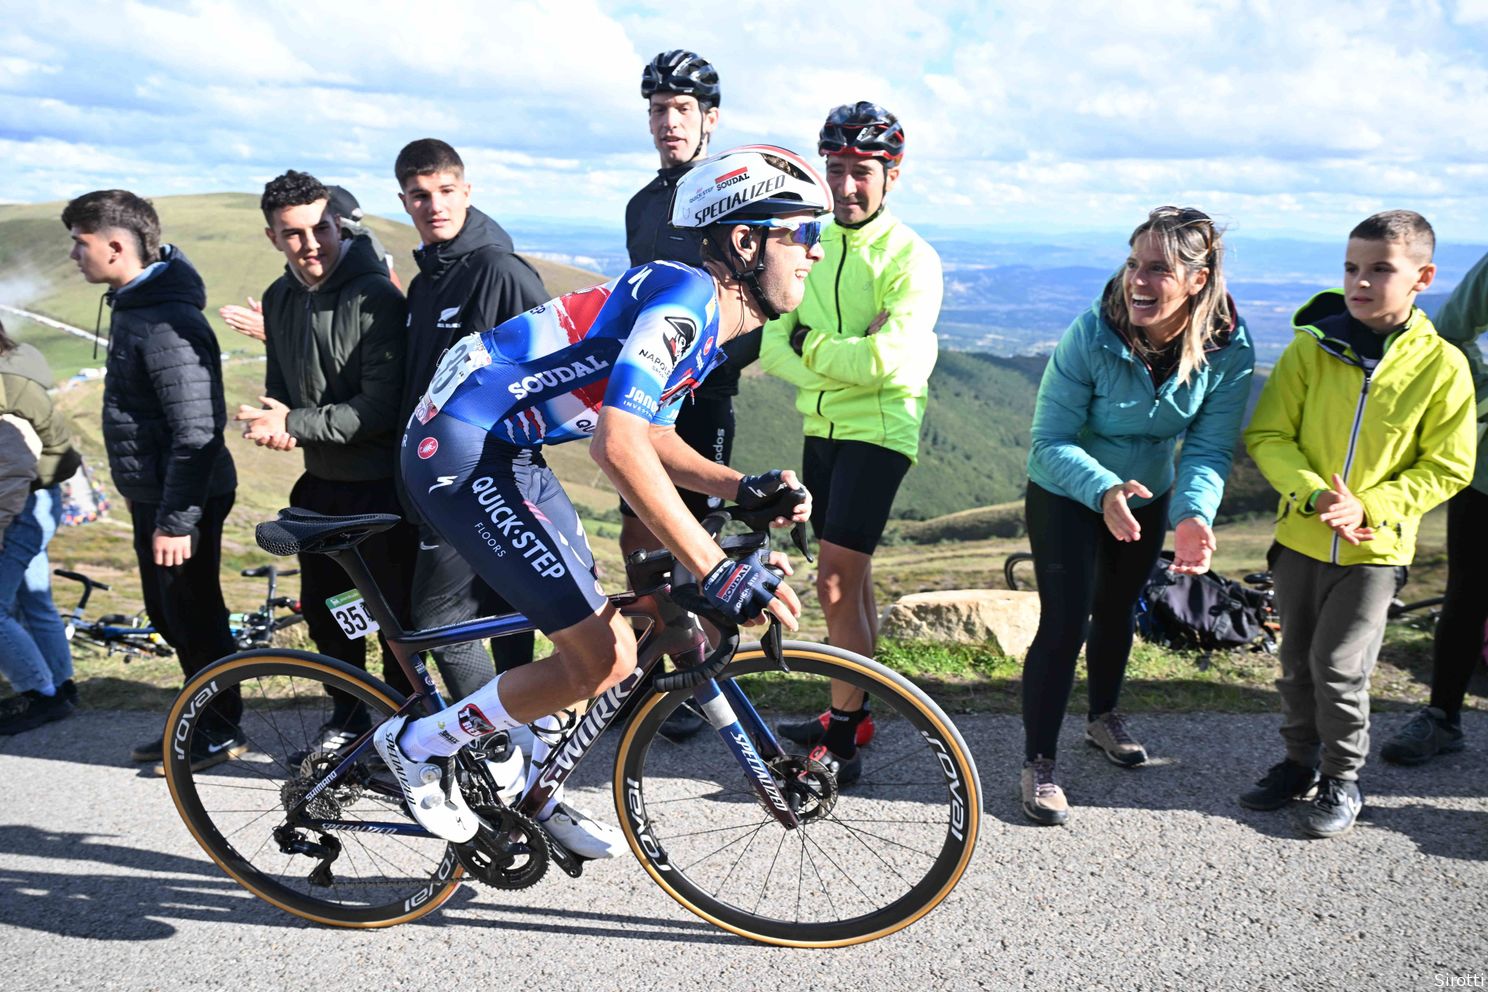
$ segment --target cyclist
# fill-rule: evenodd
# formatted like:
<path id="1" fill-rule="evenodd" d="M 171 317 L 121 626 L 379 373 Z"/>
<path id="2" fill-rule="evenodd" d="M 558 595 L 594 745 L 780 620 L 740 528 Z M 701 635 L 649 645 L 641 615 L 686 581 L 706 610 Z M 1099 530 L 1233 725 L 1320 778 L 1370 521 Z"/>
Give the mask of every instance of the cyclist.
<path id="1" fill-rule="evenodd" d="M 700 267 L 702 258 L 696 229 L 673 227 L 669 222 L 673 191 L 695 161 L 706 156 L 708 144 L 719 118 L 720 88 L 717 70 L 706 60 L 692 51 L 672 50 L 658 54 L 643 70 L 640 93 L 648 103 L 649 130 L 661 164 L 656 177 L 632 197 L 626 208 L 626 236 L 630 265 L 639 266 L 654 260 L 670 260 Z M 724 465 L 729 464 L 735 430 L 733 397 L 737 394 L 740 370 L 758 356 L 759 333 L 758 329 L 730 342 L 728 362 L 709 376 L 677 414 L 676 434 L 702 455 Z M 661 545 L 622 497 L 620 545 L 624 554 Z M 659 731 L 673 741 L 685 739 L 700 731 L 705 724 L 692 708 L 685 706 L 672 711 Z M 703 494 L 679 489 L 684 505 L 700 520 L 720 502 Z"/>
<path id="2" fill-rule="evenodd" d="M 702 231 L 702 268 L 664 260 L 637 267 L 605 285 L 551 300 L 491 330 L 457 340 L 444 356 L 409 422 L 401 456 L 405 485 L 421 516 L 552 640 L 558 652 L 547 662 L 510 670 L 436 715 L 410 722 L 397 717 L 378 729 L 375 745 L 402 787 L 414 817 L 433 834 L 459 843 L 473 837 L 479 824 L 455 787 L 445 791 L 434 757 L 450 755 L 481 737 L 561 711 L 610 688 L 634 670 L 636 643 L 631 625 L 608 602 L 595 576 L 593 556 L 574 508 L 542 458 L 542 446 L 589 437 L 596 462 L 649 528 L 699 580 L 700 591 L 720 612 L 744 623 L 768 614 L 794 630 L 800 599 L 758 556 L 730 562 L 686 509 L 671 482 L 755 507 L 782 506 L 780 522 L 807 519 L 811 504 L 789 470 L 748 477 L 699 455 L 678 438 L 673 423 L 686 394 L 725 358 L 720 346 L 801 302 L 807 274 L 819 257 L 820 215 L 831 203 L 825 182 L 796 154 L 770 146 L 745 146 L 701 163 L 678 184 L 671 215 L 672 225 Z M 618 829 L 597 823 L 554 797 L 539 814 L 558 841 L 578 856 L 614 857 L 623 847 Z"/>
<path id="3" fill-rule="evenodd" d="M 875 654 L 877 631 L 871 564 L 899 485 L 915 458 L 931 372 L 938 352 L 935 328 L 942 297 L 941 264 L 935 250 L 885 209 L 886 197 L 898 180 L 904 149 L 904 128 L 893 114 L 870 102 L 833 108 L 821 129 L 818 150 L 826 159 L 827 178 L 834 197 L 834 223 L 822 234 L 826 262 L 809 282 L 802 309 L 770 322 L 764 329 L 760 361 L 765 370 L 797 385 L 797 407 L 804 417 L 803 480 L 816 499 L 811 524 L 821 543 L 817 588 L 832 645 L 870 657 Z M 780 728 L 784 737 L 819 748 L 811 757 L 837 766 L 838 782 L 848 785 L 858 777 L 861 761 L 855 750 L 872 738 L 873 727 L 862 693 L 836 683 L 829 711 L 804 723 Z"/>

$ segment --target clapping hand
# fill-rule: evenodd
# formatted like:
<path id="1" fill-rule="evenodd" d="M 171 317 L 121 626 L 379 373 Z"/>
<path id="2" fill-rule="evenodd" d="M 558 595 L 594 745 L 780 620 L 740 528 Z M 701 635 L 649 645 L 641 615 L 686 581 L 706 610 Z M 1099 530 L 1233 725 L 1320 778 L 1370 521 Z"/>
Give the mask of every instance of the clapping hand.
<path id="1" fill-rule="evenodd" d="M 1135 480 L 1129 480 L 1106 490 L 1101 502 L 1104 521 L 1110 532 L 1118 541 L 1133 542 L 1139 539 L 1141 535 L 1140 525 L 1128 507 L 1128 499 L 1133 496 L 1149 500 L 1153 495 L 1143 484 Z"/>
<path id="2" fill-rule="evenodd" d="M 262 304 L 249 296 L 247 300 L 248 306 L 228 305 L 219 308 L 219 314 L 228 325 L 238 332 L 262 342 L 266 338 L 262 313 Z"/>
<path id="3" fill-rule="evenodd" d="M 1196 516 L 1180 521 L 1175 530 L 1175 550 L 1172 571 L 1181 574 L 1201 574 L 1209 570 L 1212 556 L 1217 547 L 1215 536 L 1210 526 Z"/>
<path id="4" fill-rule="evenodd" d="M 1333 488 L 1318 495 L 1315 505 L 1319 518 L 1345 540 L 1354 545 L 1373 539 L 1373 529 L 1364 523 L 1364 508 L 1362 502 L 1350 491 L 1341 475 L 1335 472 L 1332 477 Z"/>

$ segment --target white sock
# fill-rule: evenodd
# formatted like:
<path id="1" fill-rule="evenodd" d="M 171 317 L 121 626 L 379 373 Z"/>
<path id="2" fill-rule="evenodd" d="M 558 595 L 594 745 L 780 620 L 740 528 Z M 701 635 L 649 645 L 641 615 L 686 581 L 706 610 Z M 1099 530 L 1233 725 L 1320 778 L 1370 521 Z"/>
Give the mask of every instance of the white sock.
<path id="1" fill-rule="evenodd" d="M 562 723 L 557 716 L 551 715 L 537 719 L 530 724 L 535 730 L 532 748 L 533 753 L 529 757 L 528 776 L 524 793 L 532 788 L 542 770 L 542 766 L 551 752 L 551 746 L 545 738 L 543 732 L 554 734 L 561 731 Z M 561 787 L 547 801 L 538 814 L 537 819 L 541 821 L 548 819 L 554 811 L 561 795 Z"/>
<path id="2" fill-rule="evenodd" d="M 499 686 L 503 676 L 499 676 L 439 713 L 410 722 L 405 727 L 397 743 L 403 752 L 414 761 L 425 761 L 432 756 L 450 756 L 474 741 L 497 731 L 510 729 L 522 722 L 511 717 L 500 699 Z"/>

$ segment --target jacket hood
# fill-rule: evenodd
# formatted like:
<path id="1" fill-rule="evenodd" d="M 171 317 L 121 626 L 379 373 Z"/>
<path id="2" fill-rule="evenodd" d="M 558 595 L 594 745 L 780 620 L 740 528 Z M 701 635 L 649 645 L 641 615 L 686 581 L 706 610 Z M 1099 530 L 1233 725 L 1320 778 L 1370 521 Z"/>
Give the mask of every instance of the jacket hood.
<path id="1" fill-rule="evenodd" d="M 472 206 L 468 211 L 466 221 L 460 232 L 452 240 L 423 246 L 413 252 L 421 272 L 435 274 L 464 256 L 484 248 L 493 248 L 502 253 L 514 253 L 514 243 L 509 234 L 495 221 Z"/>
<path id="2" fill-rule="evenodd" d="M 334 293 L 355 279 L 370 274 L 387 274 L 386 265 L 381 260 L 373 246 L 371 238 L 364 234 L 341 241 L 341 253 L 328 276 L 318 285 L 312 288 L 305 285 L 298 273 L 287 263 L 285 267 L 285 272 L 292 285 L 314 293 Z"/>
<path id="3" fill-rule="evenodd" d="M 204 283 L 197 271 L 180 249 L 172 245 L 164 245 L 161 250 L 160 267 L 147 277 L 106 294 L 111 306 L 117 311 L 155 306 L 167 303 L 183 303 L 202 311 L 206 305 L 206 295 Z"/>
<path id="4" fill-rule="evenodd" d="M 1324 349 L 1345 358 L 1353 355 L 1344 330 L 1350 318 L 1342 289 L 1330 289 L 1318 293 L 1295 312 L 1293 320 L 1294 331 L 1314 337 Z M 1393 332 L 1386 338 L 1386 348 L 1392 347 L 1397 340 L 1429 324 L 1424 311 L 1415 305 L 1403 326 Z"/>

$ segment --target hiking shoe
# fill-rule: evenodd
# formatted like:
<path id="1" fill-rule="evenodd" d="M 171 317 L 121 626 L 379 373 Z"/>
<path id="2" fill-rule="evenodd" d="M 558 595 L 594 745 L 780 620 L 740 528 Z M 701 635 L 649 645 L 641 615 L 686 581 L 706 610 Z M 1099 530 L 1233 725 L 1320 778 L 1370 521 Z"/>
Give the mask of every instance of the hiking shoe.
<path id="1" fill-rule="evenodd" d="M 782 736 L 802 746 L 813 747 L 821 743 L 830 722 L 830 711 L 824 711 L 818 716 L 801 722 L 777 725 L 777 732 Z M 854 741 L 856 747 L 864 747 L 872 741 L 876 731 L 871 710 L 858 725 Z"/>
<path id="2" fill-rule="evenodd" d="M 1298 827 L 1304 835 L 1315 838 L 1329 838 L 1343 834 L 1352 829 L 1363 806 L 1363 798 L 1356 782 L 1343 780 L 1329 776 L 1323 776 L 1318 785 L 1316 798 L 1301 811 L 1298 820 Z"/>
<path id="3" fill-rule="evenodd" d="M 1295 799 L 1310 799 L 1315 795 L 1319 777 L 1317 770 L 1300 765 L 1288 760 L 1283 760 L 1270 768 L 1262 779 L 1257 781 L 1256 787 L 1237 796 L 1238 804 L 1253 810 L 1268 811 L 1280 809 Z"/>
<path id="4" fill-rule="evenodd" d="M 370 726 L 370 719 L 363 714 L 360 719 L 355 719 L 349 724 L 342 724 L 332 721 L 321 724 L 316 736 L 307 748 L 294 751 L 287 757 L 291 770 L 298 770 L 306 758 L 312 754 L 324 752 L 334 755 L 354 743 Z"/>
<path id="5" fill-rule="evenodd" d="M 1096 717 L 1088 723 L 1085 734 L 1086 741 L 1102 750 L 1110 762 L 1123 767 L 1134 767 L 1143 764 L 1149 759 L 1143 746 L 1134 740 L 1125 727 L 1123 718 L 1114 710 Z"/>
<path id="6" fill-rule="evenodd" d="M 809 753 L 808 760 L 817 762 L 826 768 L 834 777 L 839 788 L 844 788 L 860 781 L 862 770 L 862 756 L 856 753 L 850 757 L 843 757 L 836 754 L 823 745 L 818 745 Z"/>
<path id="7" fill-rule="evenodd" d="M 575 856 L 592 860 L 613 858 L 625 850 L 626 844 L 622 833 L 617 827 L 595 820 L 585 811 L 560 802 L 548 818 L 539 821 L 554 840 Z"/>
<path id="8" fill-rule="evenodd" d="M 1465 745 L 1463 732 L 1460 727 L 1448 723 L 1443 710 L 1428 706 L 1419 711 L 1394 735 L 1382 746 L 1381 755 L 1386 761 L 1403 765 L 1416 765 L 1427 761 L 1438 754 L 1460 752 Z"/>
<path id="9" fill-rule="evenodd" d="M 226 762 L 247 752 L 250 748 L 238 728 L 216 730 L 199 726 L 193 735 L 190 751 L 190 771 L 195 772 Z M 147 772 L 160 777 L 165 775 L 164 756 L 162 751 L 160 759 Z"/>
<path id="10" fill-rule="evenodd" d="M 661 736 L 674 743 L 678 743 L 693 736 L 703 729 L 707 724 L 689 704 L 684 702 L 665 718 L 658 730 Z"/>
<path id="11" fill-rule="evenodd" d="M 164 753 L 163 734 L 136 745 L 131 751 L 130 760 L 142 763 L 159 763 L 163 761 Z"/>
<path id="12" fill-rule="evenodd" d="M 35 690 L 27 690 L 3 702 L 0 706 L 0 736 L 14 735 L 68 717 L 73 711 L 72 705 L 60 691 L 51 696 L 46 696 Z"/>
<path id="13" fill-rule="evenodd" d="M 1055 763 L 1053 759 L 1038 757 L 1023 764 L 1020 779 L 1023 812 L 1030 820 L 1041 825 L 1063 825 L 1068 819 L 1069 807 L 1062 789 L 1055 781 Z"/>
<path id="14" fill-rule="evenodd" d="M 449 841 L 462 844 L 474 837 L 479 828 L 479 820 L 467 804 L 457 785 L 453 781 L 447 795 L 444 785 L 442 768 L 438 764 L 414 761 L 404 753 L 398 743 L 398 738 L 407 721 L 407 716 L 399 716 L 384 722 L 374 733 L 374 745 L 404 794 L 406 804 L 414 819 L 433 835 Z"/>

